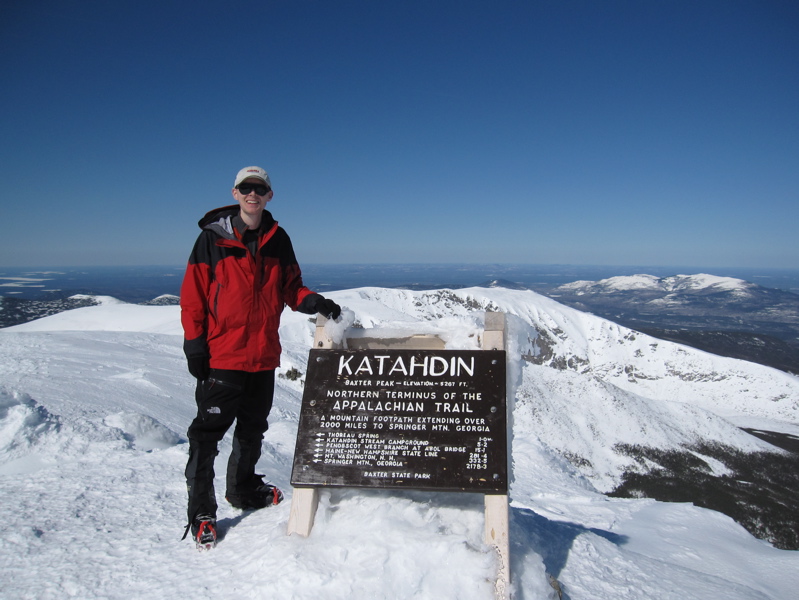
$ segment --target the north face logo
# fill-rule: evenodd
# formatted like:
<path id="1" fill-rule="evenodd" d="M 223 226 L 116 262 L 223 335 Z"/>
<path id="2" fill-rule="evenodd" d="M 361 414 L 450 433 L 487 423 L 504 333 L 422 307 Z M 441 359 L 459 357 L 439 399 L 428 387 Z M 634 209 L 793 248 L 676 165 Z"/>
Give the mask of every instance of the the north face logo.
<path id="1" fill-rule="evenodd" d="M 207 409 L 207 413 L 212 414 L 221 414 L 221 411 L 219 407 L 211 407 Z"/>

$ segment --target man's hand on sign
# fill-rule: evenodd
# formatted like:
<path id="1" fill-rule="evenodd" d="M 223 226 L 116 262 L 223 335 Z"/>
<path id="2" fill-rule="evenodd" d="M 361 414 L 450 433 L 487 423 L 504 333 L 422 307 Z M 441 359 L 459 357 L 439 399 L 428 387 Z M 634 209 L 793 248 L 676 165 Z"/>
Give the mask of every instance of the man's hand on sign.
<path id="1" fill-rule="evenodd" d="M 316 302 L 315 308 L 318 313 L 326 317 L 334 320 L 338 319 L 341 313 L 341 307 L 333 301 L 325 298 L 320 295 L 318 300 Z"/>

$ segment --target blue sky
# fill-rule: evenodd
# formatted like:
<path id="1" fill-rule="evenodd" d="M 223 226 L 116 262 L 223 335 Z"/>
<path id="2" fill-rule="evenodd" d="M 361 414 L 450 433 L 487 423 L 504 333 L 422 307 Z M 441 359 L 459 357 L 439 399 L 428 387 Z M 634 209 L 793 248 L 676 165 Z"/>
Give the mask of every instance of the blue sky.
<path id="1" fill-rule="evenodd" d="M 256 163 L 270 171 L 276 195 L 269 208 L 292 237 L 300 263 L 501 263 L 781 267 L 799 268 L 799 5 L 796 1 L 435 1 L 270 1 L 184 2 L 140 0 L 53 2 L 30 0 L 0 6 L 0 196 L 5 224 L 0 241 L 0 266 L 42 266 L 184 264 L 198 231 L 196 222 L 207 210 L 233 202 L 229 191 L 238 168 Z"/>

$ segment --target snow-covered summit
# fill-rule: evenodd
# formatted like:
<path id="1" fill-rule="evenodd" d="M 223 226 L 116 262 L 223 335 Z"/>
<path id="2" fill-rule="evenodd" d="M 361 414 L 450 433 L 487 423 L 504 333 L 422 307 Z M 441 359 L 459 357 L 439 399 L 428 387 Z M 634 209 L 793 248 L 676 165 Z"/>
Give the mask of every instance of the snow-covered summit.
<path id="1" fill-rule="evenodd" d="M 432 333 L 459 332 L 460 347 L 477 346 L 482 325 L 478 316 L 486 309 L 510 314 L 510 341 L 519 384 L 516 407 L 534 410 L 529 416 L 537 423 L 537 433 L 564 454 L 580 457 L 584 472 L 600 490 L 609 491 L 632 462 L 608 450 L 619 444 L 650 444 L 674 449 L 696 440 L 731 443 L 749 451 L 765 449 L 764 444 L 736 427 L 769 421 L 775 429 L 799 432 L 799 378 L 755 363 L 726 358 L 649 337 L 593 315 L 572 309 L 530 291 L 474 288 L 415 292 L 365 288 L 337 293 L 336 299 L 353 309 L 365 327 L 407 328 Z"/>
<path id="2" fill-rule="evenodd" d="M 76 300 L 86 300 L 91 301 L 99 305 L 112 305 L 125 304 L 125 302 L 114 297 L 105 295 L 98 295 L 76 294 L 68 297 L 71 299 Z"/>
<path id="3" fill-rule="evenodd" d="M 150 306 L 126 303 L 109 297 L 92 296 L 92 298 L 109 298 L 98 305 L 67 310 L 50 316 L 7 328 L 2 331 L 104 331 L 149 332 L 176 335 L 182 335 L 179 317 L 179 308 L 175 306 Z"/>
<path id="4" fill-rule="evenodd" d="M 641 415 L 626 410 L 628 421 L 601 445 L 586 443 L 580 454 L 604 452 L 606 447 L 621 443 L 642 443 L 648 439 L 654 422 L 673 419 L 674 414 L 657 414 L 650 409 L 657 405 L 692 411 L 692 419 L 682 419 L 677 429 L 670 423 L 662 428 L 675 434 L 657 439 L 661 446 L 676 447 L 690 438 L 727 439 L 731 434 L 725 426 L 714 432 L 698 432 L 693 411 L 707 411 L 710 420 L 720 417 L 744 426 L 752 420 L 769 419 L 777 429 L 791 423 L 799 429 L 799 378 L 750 362 L 726 358 L 647 336 L 593 315 L 570 308 L 531 291 L 477 288 L 425 291 L 362 288 L 333 293 L 338 302 L 354 311 L 360 327 L 399 334 L 424 333 L 440 335 L 451 349 L 478 349 L 484 310 L 502 311 L 510 315 L 510 340 L 513 345 L 513 367 L 518 376 L 527 376 L 527 391 L 549 384 L 549 391 L 538 390 L 536 402 L 553 401 L 566 380 L 583 387 L 581 409 L 597 411 L 596 420 L 612 406 L 640 402 Z M 178 307 L 109 304 L 76 309 L 10 328 L 4 331 L 124 331 L 181 335 Z M 567 423 L 572 432 L 582 431 L 583 435 L 564 438 L 562 450 L 575 453 L 577 438 L 591 439 L 598 426 L 568 408 L 574 398 L 565 394 L 558 427 Z M 303 344 L 310 326 L 307 316 L 287 311 L 281 331 L 282 340 Z M 616 473 L 591 473 L 591 477 L 610 477 L 599 487 L 606 489 L 616 482 L 623 464 L 618 464 Z M 740 441 L 747 449 L 762 448 L 762 443 L 745 434 Z M 297 328 L 297 319 L 305 326 Z"/>
<path id="5" fill-rule="evenodd" d="M 630 276 L 618 276 L 596 281 L 577 281 L 558 286 L 557 290 L 575 292 L 588 292 L 609 293 L 629 291 L 649 291 L 667 293 L 692 291 L 694 292 L 733 291 L 744 293 L 755 285 L 737 278 L 721 277 L 707 274 L 677 275 L 662 278 L 645 274 L 638 274 Z"/>
<path id="6" fill-rule="evenodd" d="M 72 597 L 121 599 L 156 596 L 168 600 L 197 596 L 197 573 L 201 573 L 203 594 L 216 598 L 259 598 L 266 594 L 289 598 L 457 598 L 467 600 L 490 597 L 496 559 L 483 542 L 483 509 L 480 495 L 324 488 L 313 534 L 306 539 L 285 536 L 291 496 L 289 481 L 303 383 L 280 376 L 293 367 L 304 373 L 315 327 L 306 315 L 285 311 L 281 328 L 283 351 L 274 406 L 258 469 L 287 492 L 288 502 L 267 510 L 244 514 L 225 504 L 219 481 L 221 542 L 214 552 L 199 555 L 188 542 L 181 543 L 185 509 L 185 431 L 195 412 L 193 385 L 182 354 L 178 307 L 109 304 L 70 311 L 0 331 L 0 505 L 6 506 L 0 570 L 4 598 Z M 511 543 L 514 598 L 556 598 L 547 574 L 557 579 L 570 600 L 659 598 L 753 600 L 790 598 L 799 584 L 799 553 L 774 549 L 722 514 L 690 505 L 605 497 L 634 461 L 617 448 L 639 444 L 677 450 L 701 440 L 723 442 L 744 452 L 777 449 L 739 429 L 740 425 L 799 435 L 799 379 L 769 368 L 712 355 L 645 336 L 528 291 L 476 288 L 427 292 L 363 288 L 328 294 L 355 314 L 355 326 L 380 331 L 438 334 L 453 349 L 478 348 L 487 309 L 508 314 L 508 358 L 512 426 Z M 724 467 L 709 456 L 696 453 L 709 470 L 723 475 Z M 218 471 L 231 446 L 228 437 L 222 445 Z"/>
<path id="7" fill-rule="evenodd" d="M 173 306 L 179 304 L 180 297 L 172 294 L 163 294 L 151 300 L 141 303 L 145 305 L 160 306 Z"/>

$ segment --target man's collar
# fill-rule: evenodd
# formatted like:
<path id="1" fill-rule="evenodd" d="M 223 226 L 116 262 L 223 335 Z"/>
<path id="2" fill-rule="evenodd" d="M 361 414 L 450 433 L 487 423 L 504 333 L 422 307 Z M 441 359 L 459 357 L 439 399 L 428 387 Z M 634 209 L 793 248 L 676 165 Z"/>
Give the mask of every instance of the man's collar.
<path id="1" fill-rule="evenodd" d="M 240 239 L 246 233 L 248 229 L 248 225 L 244 221 L 238 213 L 232 219 L 232 224 L 238 235 Z"/>

